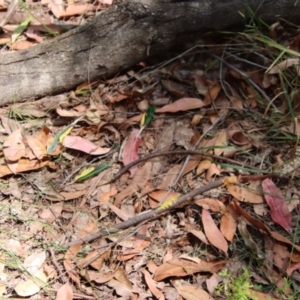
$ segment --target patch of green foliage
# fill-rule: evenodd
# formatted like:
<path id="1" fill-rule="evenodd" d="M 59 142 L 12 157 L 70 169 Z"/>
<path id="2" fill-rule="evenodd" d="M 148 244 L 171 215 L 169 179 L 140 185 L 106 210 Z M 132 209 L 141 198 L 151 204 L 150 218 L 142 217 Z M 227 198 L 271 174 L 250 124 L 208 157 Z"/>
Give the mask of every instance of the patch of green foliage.
<path id="1" fill-rule="evenodd" d="M 222 271 L 218 274 L 224 278 L 223 283 L 219 286 L 218 286 L 216 290 L 216 294 L 219 295 L 226 296 L 226 300 L 257 300 L 257 298 L 252 296 L 251 295 L 251 290 L 253 286 L 250 281 L 250 275 L 249 271 L 245 268 L 244 267 L 243 272 L 240 276 L 236 277 L 230 274 L 229 270 L 227 269 L 222 270 Z"/>

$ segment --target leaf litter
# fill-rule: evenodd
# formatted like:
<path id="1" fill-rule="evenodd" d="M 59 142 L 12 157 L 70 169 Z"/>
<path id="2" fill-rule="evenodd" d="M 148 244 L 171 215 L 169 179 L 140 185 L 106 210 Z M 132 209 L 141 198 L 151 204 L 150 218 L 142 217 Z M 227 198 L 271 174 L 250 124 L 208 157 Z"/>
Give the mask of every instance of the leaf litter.
<path id="1" fill-rule="evenodd" d="M 133 69 L 113 79 L 96 83 L 85 83 L 67 95 L 48 97 L 29 104 L 17 104 L 1 110 L 1 127 L 2 155 L 0 160 L 1 194 L 1 271 L 0 299 L 152 299 L 232 299 L 241 292 L 259 299 L 298 299 L 300 275 L 299 206 L 299 153 L 298 149 L 299 123 L 299 88 L 293 79 L 298 77 L 299 70 L 298 45 L 300 40 L 297 31 L 291 32 L 282 20 L 280 32 L 262 30 L 261 34 L 271 34 L 277 41 L 247 33 L 205 40 L 200 54 L 193 48 L 183 56 L 174 51 L 163 67 L 155 66 L 155 73 L 143 68 L 148 62 L 142 62 L 139 71 Z M 62 34 L 65 26 L 76 26 L 94 16 L 96 11 L 112 4 L 109 0 L 95 3 L 80 2 L 42 1 L 41 4 L 53 13 L 54 19 L 45 11 L 39 18 L 43 26 L 28 12 L 36 12 L 30 5 L 22 11 L 12 6 L 12 18 L 4 20 L 2 25 L 6 35 L 2 42 L 12 49 L 23 49 L 48 39 L 50 35 Z M 167 210 L 189 191 L 214 183 L 220 177 L 224 185 L 199 195 L 174 210 Z M 249 271 L 251 287 L 237 289 L 244 267 Z M 136 218 L 141 218 L 141 222 L 124 230 L 110 229 Z M 143 221 L 143 213 L 165 210 L 164 214 L 154 219 Z M 100 230 L 107 231 L 108 235 L 83 241 Z M 160 152 L 169 153 L 142 162 L 144 156 Z M 177 150 L 198 150 L 197 154 L 184 153 Z M 280 55 L 280 50 L 288 45 L 291 50 Z M 117 178 L 124 166 L 131 167 Z M 9 28 L 10 24 L 16 24 L 14 34 Z M 228 48 L 228 40 L 237 45 Z M 285 45 L 280 45 L 281 39 L 285 39 Z M 260 46 L 253 52 L 251 46 Z M 59 26 L 52 19 L 60 20 Z M 217 55 L 224 50 L 222 58 Z"/>

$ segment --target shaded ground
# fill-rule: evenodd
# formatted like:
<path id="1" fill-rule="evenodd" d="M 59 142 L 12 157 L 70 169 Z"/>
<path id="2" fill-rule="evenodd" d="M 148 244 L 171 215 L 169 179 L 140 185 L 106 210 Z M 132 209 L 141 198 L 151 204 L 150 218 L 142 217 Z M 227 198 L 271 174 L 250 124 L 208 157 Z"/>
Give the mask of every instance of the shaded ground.
<path id="1" fill-rule="evenodd" d="M 227 35 L 202 39 L 201 46 L 192 46 L 183 54 L 172 53 L 163 63 L 143 62 L 133 70 L 104 82 L 88 83 L 67 94 L 1 109 L 1 218 L 1 281 L 0 290 L 2 299 L 150 299 L 298 299 L 300 250 L 298 222 L 299 218 L 299 123 L 299 60 L 297 27 L 281 22 L 268 27 L 258 21 L 249 25 L 243 34 Z M 150 210 L 157 214 L 164 209 L 164 215 L 121 230 L 116 230 L 125 221 Z M 209 190 L 171 211 L 181 197 L 202 187 Z M 145 160 L 127 170 L 123 167 L 148 155 L 162 153 L 165 155 Z M 102 236 L 87 243 L 81 242 L 98 231 Z M 33 38 L 24 33 L 18 38 L 28 44 Z M 79 23 L 82 17 L 68 17 L 69 22 Z M 29 4 L 33 14 L 40 12 L 34 4 Z M 210 185 L 217 182 L 219 187 L 210 190 Z"/>

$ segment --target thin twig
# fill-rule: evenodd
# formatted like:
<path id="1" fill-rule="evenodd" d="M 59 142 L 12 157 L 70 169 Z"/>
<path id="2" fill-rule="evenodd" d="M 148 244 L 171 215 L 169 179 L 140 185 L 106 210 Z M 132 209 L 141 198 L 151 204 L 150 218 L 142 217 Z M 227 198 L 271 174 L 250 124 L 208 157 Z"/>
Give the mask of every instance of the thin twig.
<path id="1" fill-rule="evenodd" d="M 48 250 L 50 253 L 52 258 L 52 262 L 53 264 L 56 268 L 58 272 L 59 276 L 61 279 L 62 283 L 66 283 L 68 281 L 61 269 L 57 261 L 54 253 L 51 247 L 50 246 Z"/>
<path id="2" fill-rule="evenodd" d="M 265 174 L 275 174 L 250 166 L 246 165 L 245 163 L 241 163 L 232 159 L 220 156 L 207 153 L 203 152 L 204 151 L 186 150 L 176 150 L 174 151 L 165 151 L 152 153 L 132 162 L 121 169 L 114 177 L 114 178 L 104 184 L 107 184 L 113 182 L 114 182 L 118 179 L 129 170 L 129 169 L 138 164 L 153 158 L 161 156 L 185 155 L 190 155 L 208 157 L 223 161 L 243 167 Z"/>
<path id="3" fill-rule="evenodd" d="M 268 95 L 251 79 L 248 75 L 231 64 L 227 62 L 227 61 L 212 53 L 210 53 L 210 55 L 227 65 L 230 68 L 239 74 L 253 86 L 270 104 L 271 102 L 272 107 L 277 111 L 275 112 L 280 112 L 278 108 L 272 102 Z"/>
<path id="4" fill-rule="evenodd" d="M 119 223 L 109 228 L 105 228 L 100 230 L 96 233 L 63 245 L 61 247 L 67 248 L 74 245 L 81 243 L 87 243 L 104 236 L 114 233 L 118 232 L 120 230 L 124 230 L 133 226 L 139 225 L 143 222 L 149 221 L 175 209 L 176 208 L 192 200 L 196 196 L 204 193 L 212 189 L 219 187 L 223 185 L 223 181 L 224 180 L 220 179 L 201 187 L 191 191 L 182 196 L 178 198 L 176 202 L 165 208 L 158 207 L 155 209 L 144 212 L 140 214 L 121 223 Z"/>

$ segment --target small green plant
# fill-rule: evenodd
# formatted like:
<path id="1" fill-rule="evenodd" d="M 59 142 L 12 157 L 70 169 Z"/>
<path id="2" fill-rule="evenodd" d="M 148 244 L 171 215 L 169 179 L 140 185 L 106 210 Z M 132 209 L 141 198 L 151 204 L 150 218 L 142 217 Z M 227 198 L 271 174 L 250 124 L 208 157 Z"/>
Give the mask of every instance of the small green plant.
<path id="1" fill-rule="evenodd" d="M 253 286 L 250 282 L 250 275 L 248 270 L 244 268 L 243 272 L 240 276 L 236 278 L 230 274 L 229 270 L 227 269 L 222 270 L 222 271 L 218 274 L 224 278 L 223 282 L 216 290 L 216 294 L 219 295 L 226 296 L 226 299 L 231 300 L 257 300 L 257 298 L 252 296 L 251 295 L 251 288 L 253 288 Z"/>

